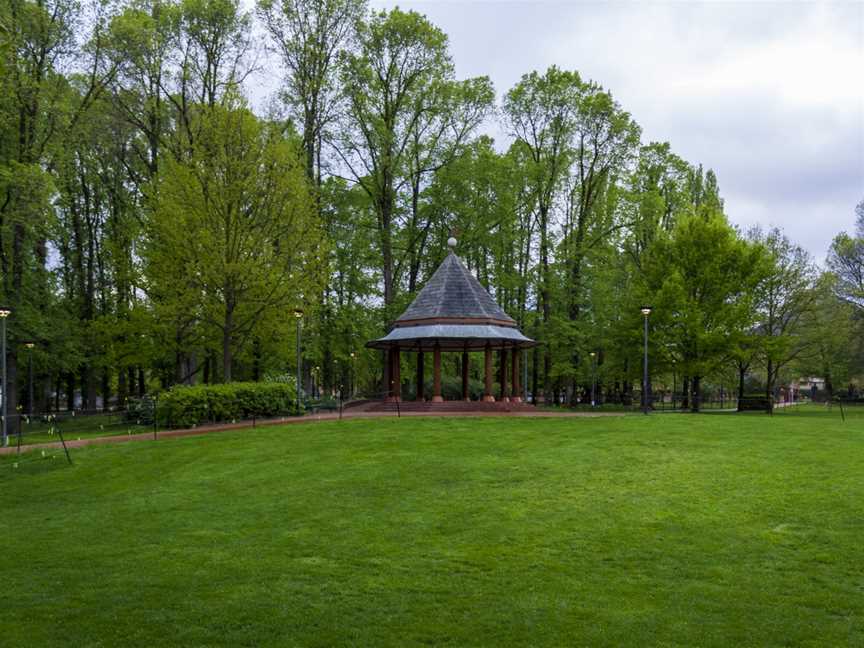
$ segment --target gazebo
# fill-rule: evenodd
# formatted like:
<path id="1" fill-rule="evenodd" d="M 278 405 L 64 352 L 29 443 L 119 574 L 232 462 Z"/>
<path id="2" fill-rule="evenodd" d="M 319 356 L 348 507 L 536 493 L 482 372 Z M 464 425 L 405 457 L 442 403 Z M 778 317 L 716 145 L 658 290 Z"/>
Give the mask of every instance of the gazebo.
<path id="1" fill-rule="evenodd" d="M 499 401 L 521 403 L 520 350 L 535 346 L 536 342 L 523 335 L 514 319 L 506 314 L 455 254 L 456 239 L 449 238 L 450 252 L 408 308 L 393 324 L 387 335 L 367 343 L 367 347 L 383 350 L 386 354 L 385 369 L 385 382 L 388 386 L 387 400 L 401 400 L 400 352 L 418 352 L 416 401 L 424 401 L 424 357 L 427 352 L 433 353 L 433 391 L 431 401 L 436 404 L 444 401 L 441 388 L 441 359 L 444 352 L 461 352 L 462 400 L 469 401 L 469 365 L 471 352 L 484 352 L 485 386 L 482 402 L 496 402 L 493 392 L 493 352 L 498 351 Z"/>

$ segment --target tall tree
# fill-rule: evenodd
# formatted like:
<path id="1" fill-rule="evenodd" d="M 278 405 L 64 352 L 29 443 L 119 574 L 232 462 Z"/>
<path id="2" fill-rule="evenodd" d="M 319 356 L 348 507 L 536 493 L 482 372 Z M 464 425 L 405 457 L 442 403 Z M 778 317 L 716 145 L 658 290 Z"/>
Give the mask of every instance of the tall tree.
<path id="1" fill-rule="evenodd" d="M 570 176 L 564 244 L 569 274 L 569 317 L 571 321 L 577 320 L 579 315 L 584 263 L 587 255 L 593 247 L 606 241 L 611 233 L 627 224 L 619 218 L 615 203 L 617 199 L 617 181 L 625 175 L 638 147 L 640 130 L 629 114 L 621 109 L 610 94 L 594 83 L 585 84 L 577 109 L 577 126 L 573 136 L 573 162 Z"/>
<path id="2" fill-rule="evenodd" d="M 503 107 L 508 130 L 528 152 L 534 206 L 537 214 L 539 242 L 538 307 L 545 328 L 550 325 L 552 316 L 552 279 L 550 271 L 551 242 L 551 220 L 556 197 L 564 181 L 572 156 L 572 137 L 576 129 L 578 109 L 584 86 L 578 73 L 561 70 L 553 65 L 542 75 L 535 71 L 525 75 L 505 96 Z M 547 346 L 543 352 L 543 387 L 548 390 L 552 358 Z"/>
<path id="3" fill-rule="evenodd" d="M 377 13 L 359 26 L 357 51 L 346 53 L 342 75 L 346 104 L 336 148 L 343 167 L 368 195 L 378 217 L 384 304 L 387 308 L 395 302 L 397 283 L 397 264 L 394 243 L 399 214 L 398 194 L 411 180 L 411 153 L 433 160 L 447 157 L 445 152 L 461 145 L 483 119 L 483 105 L 491 104 L 491 89 L 486 78 L 469 84 L 470 92 L 462 92 L 456 81 L 445 34 L 418 13 L 394 10 Z M 415 173 L 428 171 L 428 167 L 422 162 Z M 463 101 L 451 101 L 456 94 L 463 95 Z"/>
<path id="4" fill-rule="evenodd" d="M 365 13 L 366 0 L 258 0 L 258 14 L 270 36 L 273 47 L 280 57 L 286 72 L 286 88 L 283 96 L 301 128 L 307 175 L 316 186 L 321 184 L 322 145 L 325 129 L 334 119 L 338 93 L 338 66 L 340 53 L 352 44 L 355 26 Z"/>
<path id="5" fill-rule="evenodd" d="M 7 354 L 9 407 L 14 409 L 17 399 L 17 343 L 43 329 L 46 311 L 52 300 L 48 263 L 52 197 L 54 188 L 51 176 L 52 158 L 61 151 L 65 136 L 72 133 L 113 74 L 113 68 L 102 66 L 103 49 L 100 35 L 104 16 L 95 8 L 86 16 L 90 24 L 85 27 L 82 5 L 71 0 L 47 0 L 38 2 L 11 0 L 0 7 L 0 25 L 3 35 L 0 95 L 0 192 L 0 300 L 12 307 L 16 314 L 10 322 L 10 343 Z M 85 42 L 93 36 L 90 47 L 81 50 L 78 40 Z M 75 89 L 64 74 L 66 70 L 76 78 Z"/>
<path id="6" fill-rule="evenodd" d="M 110 62 L 118 68 L 112 84 L 112 101 L 118 113 L 138 131 L 138 137 L 131 137 L 129 143 L 134 161 L 127 168 L 131 181 L 139 186 L 153 179 L 158 171 L 163 147 L 170 134 L 172 100 L 179 102 L 182 115 L 183 93 L 176 93 L 172 84 L 179 56 L 181 10 L 174 0 L 136 0 L 118 11 L 110 20 L 106 41 Z"/>
<path id="7" fill-rule="evenodd" d="M 768 255 L 766 274 L 756 288 L 757 332 L 759 339 L 758 347 L 764 360 L 766 377 L 766 396 L 772 397 L 780 371 L 806 349 L 801 333 L 803 319 L 812 307 L 814 298 L 813 284 L 817 277 L 817 271 L 808 254 L 802 247 L 794 244 L 779 229 L 774 228 L 765 233 L 757 227 L 749 233 L 750 240 L 764 247 Z"/>
<path id="8" fill-rule="evenodd" d="M 755 287 L 763 280 L 766 270 L 765 253 L 762 247 L 741 239 L 722 214 L 715 211 L 683 217 L 669 234 L 660 235 L 646 254 L 643 277 L 646 301 L 655 306 L 651 319 L 655 332 L 655 344 L 670 345 L 675 351 L 679 365 L 692 379 L 692 409 L 697 412 L 700 406 L 702 378 L 719 367 L 735 344 L 736 338 L 753 324 L 753 303 Z"/>
<path id="9" fill-rule="evenodd" d="M 641 255 L 660 231 L 671 231 L 678 218 L 693 208 L 688 192 L 688 182 L 691 172 L 690 166 L 671 150 L 669 143 L 652 142 L 640 148 L 637 165 L 630 177 L 630 200 L 633 212 L 629 219 L 631 223 L 631 234 L 624 242 L 624 249 L 638 268 L 641 263 Z"/>
<path id="10" fill-rule="evenodd" d="M 806 352 L 797 358 L 795 365 L 806 376 L 816 376 L 824 379 L 827 398 L 832 398 L 837 390 L 844 382 L 857 376 L 860 381 L 864 372 L 864 346 L 862 342 L 864 323 L 858 308 L 847 300 L 838 298 L 838 279 L 833 273 L 827 272 L 821 275 L 816 283 L 814 307 L 806 314 L 802 328 Z"/>
<path id="11" fill-rule="evenodd" d="M 185 101 L 192 101 L 200 106 L 213 107 L 225 97 L 232 94 L 254 68 L 254 61 L 251 56 L 251 16 L 248 12 L 241 10 L 239 0 L 181 0 L 181 30 L 183 57 L 181 62 L 182 88 Z"/>
<path id="12" fill-rule="evenodd" d="M 146 248 L 148 287 L 152 299 L 174 304 L 175 309 L 193 308 L 196 319 L 217 333 L 222 353 L 222 372 L 225 382 L 232 380 L 234 355 L 248 343 L 260 323 L 268 316 L 283 315 L 285 310 L 303 303 L 319 286 L 324 270 L 320 252 L 322 241 L 309 186 L 297 147 L 276 126 L 262 122 L 242 106 L 217 107 L 199 117 L 199 141 L 188 161 L 168 161 L 153 190 L 154 211 Z"/>
<path id="13" fill-rule="evenodd" d="M 835 286 L 838 296 L 860 309 L 864 310 L 864 199 L 856 206 L 856 231 L 854 235 L 850 235 L 844 232 L 835 237 L 828 254 L 828 268 L 838 277 Z"/>

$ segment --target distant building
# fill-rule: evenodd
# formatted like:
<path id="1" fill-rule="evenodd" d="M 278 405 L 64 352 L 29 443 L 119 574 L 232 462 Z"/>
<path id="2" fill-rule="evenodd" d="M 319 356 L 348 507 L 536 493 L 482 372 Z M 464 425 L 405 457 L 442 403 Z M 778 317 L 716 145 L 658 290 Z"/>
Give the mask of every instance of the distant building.
<path id="1" fill-rule="evenodd" d="M 801 377 L 791 382 L 790 387 L 796 399 L 800 397 L 814 397 L 819 393 L 825 391 L 825 379 L 820 377 Z"/>

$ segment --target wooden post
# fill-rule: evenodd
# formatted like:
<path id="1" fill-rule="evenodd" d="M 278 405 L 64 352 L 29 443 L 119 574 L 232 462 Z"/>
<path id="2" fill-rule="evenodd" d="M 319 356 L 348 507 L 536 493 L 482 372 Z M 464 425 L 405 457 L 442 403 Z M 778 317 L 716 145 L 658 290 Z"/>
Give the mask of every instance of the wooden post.
<path id="1" fill-rule="evenodd" d="M 391 382 L 392 370 L 392 349 L 387 348 L 384 352 L 384 380 L 383 391 L 385 395 L 383 400 L 388 401 L 392 399 L 392 386 Z"/>
<path id="2" fill-rule="evenodd" d="M 420 402 L 424 401 L 424 380 L 425 382 L 424 361 L 425 355 L 421 347 L 417 356 L 417 370 L 416 379 L 417 383 L 416 390 L 416 398 L 415 400 Z"/>
<path id="3" fill-rule="evenodd" d="M 441 391 L 441 353 L 440 346 L 436 343 L 434 348 L 433 361 L 433 395 L 432 402 L 443 402 L 443 397 Z"/>
<path id="4" fill-rule="evenodd" d="M 520 351 L 514 347 L 511 352 L 512 388 L 511 402 L 520 403 L 522 402 L 522 394 L 520 378 Z"/>
<path id="5" fill-rule="evenodd" d="M 507 362 L 508 353 L 506 349 L 502 349 L 499 353 L 499 371 L 500 393 L 500 399 L 503 403 L 509 401 L 508 389 L 507 385 L 508 381 Z"/>
<path id="6" fill-rule="evenodd" d="M 401 377 L 400 354 L 398 347 L 393 349 L 393 368 L 392 372 L 393 376 L 393 396 L 395 400 L 401 401 Z"/>
<path id="7" fill-rule="evenodd" d="M 466 349 L 462 355 L 462 396 L 463 400 L 468 401 L 470 400 L 469 387 L 469 355 Z"/>
<path id="8" fill-rule="evenodd" d="M 485 386 L 483 400 L 485 402 L 494 402 L 495 398 L 492 394 L 492 352 L 490 344 L 488 342 L 485 349 Z"/>

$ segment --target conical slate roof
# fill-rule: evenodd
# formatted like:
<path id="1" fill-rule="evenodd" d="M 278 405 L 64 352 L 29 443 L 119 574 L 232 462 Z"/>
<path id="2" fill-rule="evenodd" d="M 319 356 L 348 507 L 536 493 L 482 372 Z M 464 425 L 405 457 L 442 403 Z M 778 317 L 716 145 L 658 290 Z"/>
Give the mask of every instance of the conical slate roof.
<path id="1" fill-rule="evenodd" d="M 512 318 L 506 314 L 455 254 L 451 251 L 409 307 L 394 323 L 389 333 L 384 337 L 367 343 L 367 347 L 381 349 L 395 348 L 418 351 L 430 350 L 436 345 L 443 350 L 479 350 L 484 348 L 503 349 L 525 348 L 536 345 L 534 341 L 523 335 Z"/>
<path id="2" fill-rule="evenodd" d="M 394 323 L 395 327 L 415 324 L 421 321 L 429 321 L 456 318 L 462 320 L 482 321 L 505 326 L 516 326 L 516 322 L 507 315 L 455 254 L 451 251 L 409 307 Z"/>

